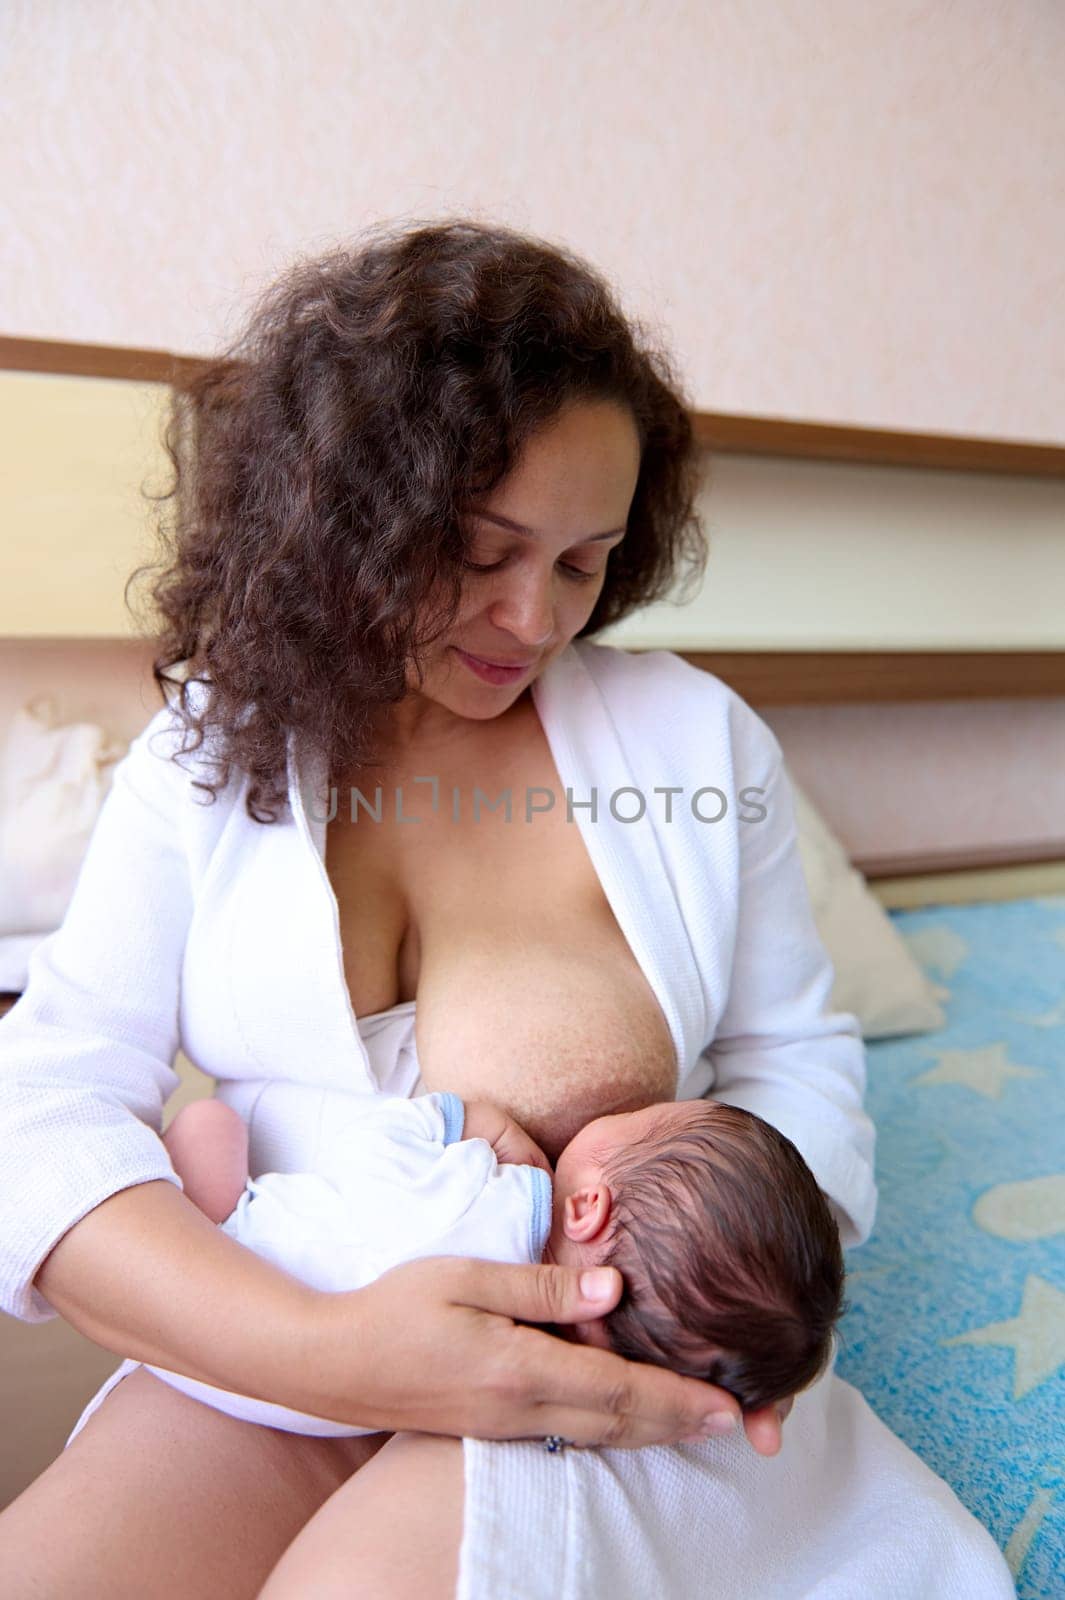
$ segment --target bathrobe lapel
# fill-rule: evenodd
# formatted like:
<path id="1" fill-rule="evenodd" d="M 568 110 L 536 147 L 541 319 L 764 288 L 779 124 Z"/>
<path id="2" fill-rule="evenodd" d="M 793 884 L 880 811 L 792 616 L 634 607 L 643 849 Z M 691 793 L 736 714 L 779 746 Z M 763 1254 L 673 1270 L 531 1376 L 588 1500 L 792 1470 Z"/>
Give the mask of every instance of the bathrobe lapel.
<path id="1" fill-rule="evenodd" d="M 667 826 L 662 796 L 653 793 L 655 785 L 677 782 L 676 775 L 654 769 L 659 756 L 649 728 L 643 726 L 591 671 L 585 656 L 593 646 L 571 643 L 532 684 L 532 694 L 563 788 L 555 804 L 565 806 L 570 788 L 575 805 L 573 814 L 610 907 L 665 1015 L 677 1054 L 678 1088 L 684 1082 L 707 1037 L 708 1025 L 703 987 L 687 927 L 673 887 L 659 830 Z M 596 818 L 578 802 L 590 800 L 595 789 L 597 802 Z M 647 809 L 640 816 L 640 796 Z"/>
<path id="2" fill-rule="evenodd" d="M 326 1082 L 337 1076 L 344 1087 L 375 1093 L 378 1087 L 352 1005 L 344 969 L 339 909 L 324 861 L 329 798 L 325 758 L 300 748 L 292 731 L 288 735 L 288 765 L 289 803 L 295 825 L 292 847 L 303 854 L 298 878 L 308 929 L 331 929 L 331 937 L 326 944 L 309 938 L 308 947 L 322 952 L 315 970 L 305 972 L 307 991 L 311 996 L 328 1063 L 337 1063 L 333 1074 L 316 1064 L 315 1081 Z"/>

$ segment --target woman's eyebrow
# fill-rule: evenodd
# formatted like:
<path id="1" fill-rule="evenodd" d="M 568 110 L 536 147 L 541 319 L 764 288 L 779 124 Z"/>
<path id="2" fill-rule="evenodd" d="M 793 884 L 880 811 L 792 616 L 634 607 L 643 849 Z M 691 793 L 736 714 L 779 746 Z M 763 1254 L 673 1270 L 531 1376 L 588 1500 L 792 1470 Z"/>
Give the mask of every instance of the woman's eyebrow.
<path id="1" fill-rule="evenodd" d="M 490 521 L 508 530 L 520 535 L 530 537 L 539 537 L 534 530 L 500 514 L 483 511 L 473 511 L 471 515 Z M 627 528 L 623 526 L 577 540 L 573 543 L 595 542 L 626 533 Z"/>

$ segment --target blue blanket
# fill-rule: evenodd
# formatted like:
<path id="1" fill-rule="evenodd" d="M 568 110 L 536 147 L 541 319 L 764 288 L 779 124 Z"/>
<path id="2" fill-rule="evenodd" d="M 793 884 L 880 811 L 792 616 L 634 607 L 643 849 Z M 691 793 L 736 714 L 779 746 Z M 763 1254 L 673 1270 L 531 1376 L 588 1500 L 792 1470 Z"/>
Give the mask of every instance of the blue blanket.
<path id="1" fill-rule="evenodd" d="M 868 1106 L 878 1128 L 879 1212 L 872 1239 L 848 1255 L 848 1310 L 842 1322 L 838 1372 L 857 1387 L 880 1417 L 949 1484 L 1005 1551 L 1022 1600 L 1065 1596 L 1065 912 L 1065 896 L 893 912 L 891 918 L 929 977 L 950 990 L 947 1025 L 933 1033 L 868 1044 Z"/>

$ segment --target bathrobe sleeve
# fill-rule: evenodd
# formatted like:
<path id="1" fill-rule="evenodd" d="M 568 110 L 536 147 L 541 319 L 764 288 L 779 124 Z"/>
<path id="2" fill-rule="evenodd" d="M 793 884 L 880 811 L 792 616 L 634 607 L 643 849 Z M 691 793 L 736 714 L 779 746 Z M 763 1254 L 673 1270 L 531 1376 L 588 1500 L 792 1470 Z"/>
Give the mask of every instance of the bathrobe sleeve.
<path id="1" fill-rule="evenodd" d="M 163 1105 L 180 1081 L 171 1066 L 178 1044 L 179 975 L 191 910 L 189 872 L 180 817 L 191 783 L 188 769 L 167 759 L 177 714 L 168 706 L 157 713 L 114 770 L 62 925 L 31 954 L 26 990 L 0 1026 L 0 1309 L 27 1322 L 45 1321 L 57 1314 L 31 1282 L 43 1259 L 68 1229 L 109 1196 L 132 1185 L 162 1178 L 182 1188 L 160 1137 Z"/>
<path id="2" fill-rule="evenodd" d="M 714 1071 L 712 1097 L 756 1113 L 789 1137 L 802 1154 L 832 1206 L 845 1246 L 862 1242 L 871 1232 L 877 1200 L 873 1172 L 875 1129 L 863 1109 L 866 1055 L 858 1021 L 852 1014 L 825 1010 L 835 972 L 816 928 L 798 848 L 794 803 L 779 743 L 769 726 L 741 701 L 733 702 L 743 731 L 735 745 L 740 817 L 765 809 L 764 819 L 738 823 L 739 859 L 736 933 L 727 1001 L 707 1052 Z M 762 789 L 742 802 L 748 784 Z"/>

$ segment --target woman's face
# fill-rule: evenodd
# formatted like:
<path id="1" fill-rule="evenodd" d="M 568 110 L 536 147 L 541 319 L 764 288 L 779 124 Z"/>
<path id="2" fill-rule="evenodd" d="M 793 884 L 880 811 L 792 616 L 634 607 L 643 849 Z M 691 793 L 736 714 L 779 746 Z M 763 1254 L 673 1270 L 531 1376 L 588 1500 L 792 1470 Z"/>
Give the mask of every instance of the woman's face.
<path id="1" fill-rule="evenodd" d="M 610 402 L 584 402 L 567 407 L 554 422 L 528 441 L 520 459 L 504 483 L 468 515 L 470 531 L 469 561 L 481 569 L 467 571 L 459 612 L 449 632 L 427 651 L 421 698 L 466 719 L 491 719 L 509 706 L 580 631 L 592 613 L 604 584 L 609 553 L 622 539 L 639 472 L 641 446 L 630 412 Z M 512 668 L 508 671 L 478 670 L 478 662 Z"/>

